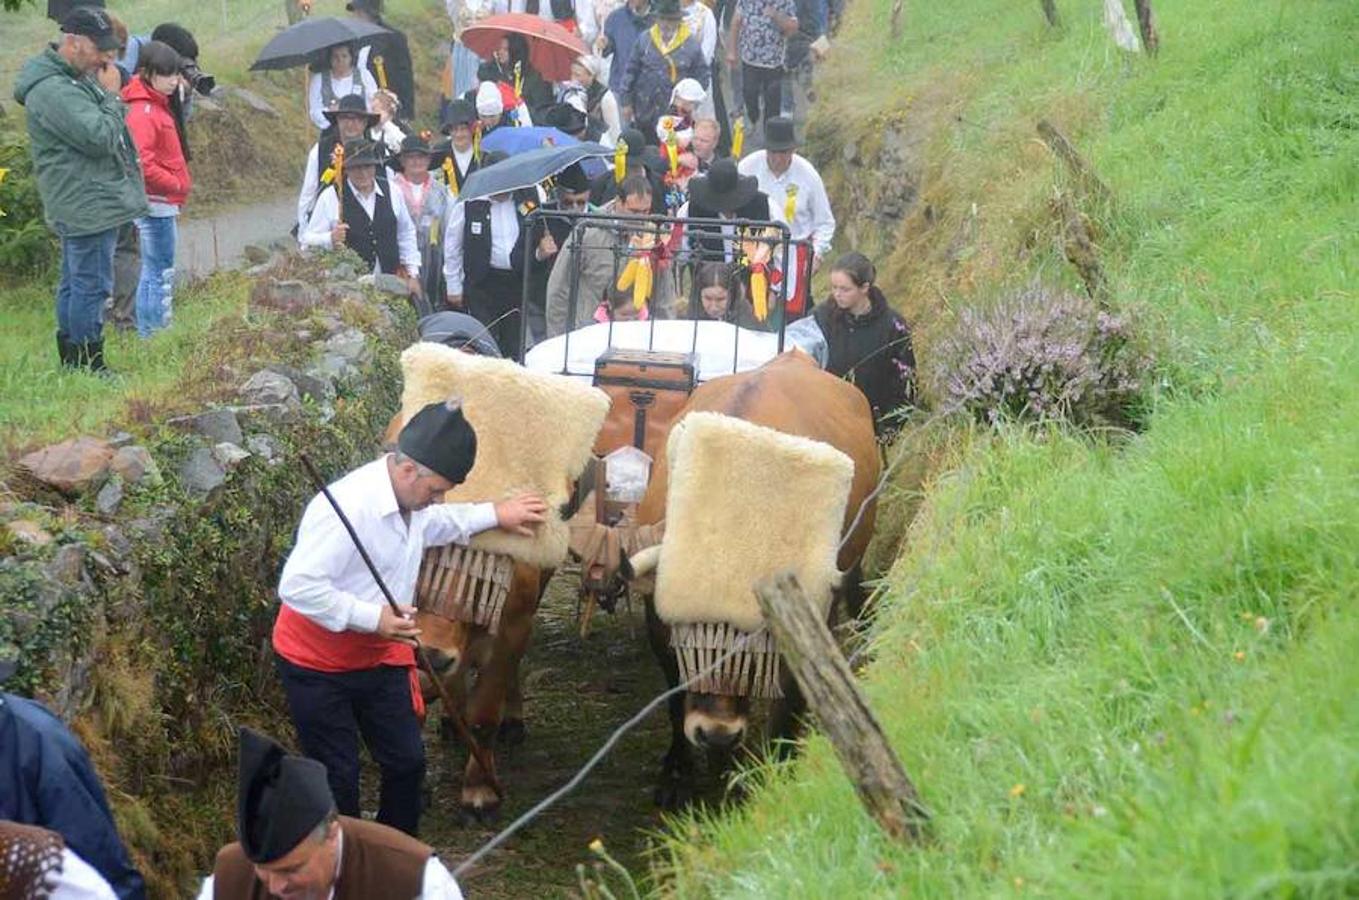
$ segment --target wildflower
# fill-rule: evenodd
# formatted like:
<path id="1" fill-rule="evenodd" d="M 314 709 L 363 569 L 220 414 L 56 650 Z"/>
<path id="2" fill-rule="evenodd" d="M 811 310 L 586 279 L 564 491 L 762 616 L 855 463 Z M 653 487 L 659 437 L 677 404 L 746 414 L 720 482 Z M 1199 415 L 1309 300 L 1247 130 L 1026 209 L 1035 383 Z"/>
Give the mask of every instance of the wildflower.
<path id="1" fill-rule="evenodd" d="M 1254 620 L 1253 624 L 1256 631 L 1261 634 L 1267 634 L 1269 631 L 1271 623 L 1269 619 L 1263 616 L 1257 616 Z"/>
<path id="2" fill-rule="evenodd" d="M 1244 661 L 1246 657 L 1246 653 L 1242 650 L 1237 650 L 1233 655 L 1234 659 L 1239 662 Z"/>
<path id="3" fill-rule="evenodd" d="M 602 854 L 604 850 L 604 844 L 600 838 L 595 838 L 589 843 L 588 848 L 590 851 L 596 854 Z"/>
<path id="4" fill-rule="evenodd" d="M 1022 783 L 1016 783 L 1009 791 L 1010 797 L 1015 798 L 1023 796 L 1026 791 L 1026 786 Z"/>

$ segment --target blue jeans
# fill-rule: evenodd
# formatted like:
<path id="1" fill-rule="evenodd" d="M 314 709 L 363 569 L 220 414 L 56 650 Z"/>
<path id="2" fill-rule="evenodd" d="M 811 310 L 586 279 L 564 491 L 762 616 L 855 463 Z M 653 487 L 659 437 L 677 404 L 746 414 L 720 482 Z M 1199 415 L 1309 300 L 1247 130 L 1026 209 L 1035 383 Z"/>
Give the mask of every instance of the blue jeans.
<path id="1" fill-rule="evenodd" d="M 135 314 L 138 334 L 144 338 L 150 337 L 154 332 L 169 325 L 172 313 L 172 303 L 177 226 L 175 216 L 155 217 L 148 216 L 137 220 L 136 224 L 140 235 L 141 273 L 136 295 Z"/>
<path id="2" fill-rule="evenodd" d="M 113 289 L 113 258 L 118 228 L 112 228 L 99 233 L 77 237 L 61 237 L 61 268 L 56 300 L 58 337 L 67 342 L 78 345 L 100 340 L 102 336 L 104 306 Z"/>

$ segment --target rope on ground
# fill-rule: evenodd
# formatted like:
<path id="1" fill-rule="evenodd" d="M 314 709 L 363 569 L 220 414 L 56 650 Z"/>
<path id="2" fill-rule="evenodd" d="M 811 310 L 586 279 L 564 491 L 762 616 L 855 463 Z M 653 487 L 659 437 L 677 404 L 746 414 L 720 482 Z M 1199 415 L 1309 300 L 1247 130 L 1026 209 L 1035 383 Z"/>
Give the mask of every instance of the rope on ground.
<path id="1" fill-rule="evenodd" d="M 615 730 L 581 768 L 561 787 L 533 806 L 474 852 L 453 870 L 453 876 L 460 877 L 481 859 L 502 844 L 539 815 L 579 786 L 587 775 L 596 767 L 625 734 L 648 717 L 660 705 L 676 694 L 686 691 L 690 685 L 717 670 L 724 662 L 742 651 L 754 634 L 739 639 L 736 646 L 715 661 L 711 665 L 688 680 L 659 694 Z"/>

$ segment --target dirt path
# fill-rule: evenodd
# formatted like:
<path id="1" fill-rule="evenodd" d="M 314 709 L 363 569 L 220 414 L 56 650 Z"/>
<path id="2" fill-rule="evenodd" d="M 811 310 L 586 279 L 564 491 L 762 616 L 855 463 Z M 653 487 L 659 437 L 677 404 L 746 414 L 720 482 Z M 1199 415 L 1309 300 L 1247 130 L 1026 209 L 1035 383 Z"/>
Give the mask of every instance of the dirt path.
<path id="1" fill-rule="evenodd" d="M 243 261 L 243 250 L 248 245 L 266 245 L 275 239 L 288 237 L 296 218 L 296 196 L 284 191 L 285 196 L 269 201 L 219 211 L 204 219 L 186 218 L 180 222 L 176 252 L 176 264 L 181 276 L 187 278 L 201 278 L 219 269 L 236 266 Z"/>
<path id="2" fill-rule="evenodd" d="M 587 641 L 577 634 L 573 580 L 563 573 L 552 583 L 536 619 L 533 643 L 525 661 L 525 713 L 528 735 L 524 743 L 503 756 L 501 774 L 509 794 L 500 824 L 506 824 L 569 779 L 618 726 L 664 689 L 664 680 L 646 644 L 642 611 L 636 601 L 631 612 L 620 609 L 618 616 L 599 615 Z M 627 736 L 576 791 L 501 848 L 463 880 L 464 891 L 472 898 L 553 897 L 577 895 L 575 865 L 593 859 L 586 845 L 601 836 L 612 853 L 640 879 L 648 868 L 642 856 L 648 831 L 655 831 L 663 823 L 653 803 L 654 778 L 668 741 L 668 725 L 663 707 Z M 431 715 L 427 738 L 433 807 L 425 813 L 421 836 L 454 866 L 496 833 L 495 829 L 461 823 L 455 806 L 466 753 L 441 744 Z M 715 781 L 704 793 L 716 793 Z"/>

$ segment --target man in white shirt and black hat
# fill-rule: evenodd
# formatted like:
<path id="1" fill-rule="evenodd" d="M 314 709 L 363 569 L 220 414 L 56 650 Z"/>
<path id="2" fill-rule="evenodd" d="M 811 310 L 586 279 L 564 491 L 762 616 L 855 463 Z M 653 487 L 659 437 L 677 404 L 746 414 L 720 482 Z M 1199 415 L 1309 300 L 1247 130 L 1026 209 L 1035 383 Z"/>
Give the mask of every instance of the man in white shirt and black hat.
<path id="1" fill-rule="evenodd" d="M 767 120 L 765 128 L 765 148 L 745 156 L 739 163 L 740 174 L 757 178 L 760 189 L 768 196 L 771 210 L 776 218 L 789 226 L 791 240 L 804 242 L 795 247 L 789 275 L 790 290 L 787 308 L 791 320 L 807 314 L 811 308 L 809 279 L 804 275 L 816 272 L 826 254 L 830 252 L 836 229 L 836 222 L 822 178 L 811 162 L 796 152 L 795 124 L 791 118 L 778 116 Z"/>
<path id="2" fill-rule="evenodd" d="M 413 293 L 418 293 L 421 258 L 414 221 L 400 191 L 394 190 L 388 180 L 378 178 L 380 158 L 376 145 L 365 139 L 345 143 L 342 183 L 323 191 L 299 240 L 303 247 L 329 249 L 346 246 L 355 251 L 374 272 L 395 275 L 405 280 Z"/>
<path id="3" fill-rule="evenodd" d="M 325 110 L 323 114 L 330 123 L 309 151 L 297 205 L 297 227 L 299 236 L 306 227 L 318 197 L 325 186 L 322 181 L 322 175 L 331 166 L 335 148 L 345 142 L 367 136 L 368 131 L 379 123 L 380 116 L 370 111 L 364 98 L 356 95 L 346 95 L 340 99 L 336 108 Z"/>
<path id="4" fill-rule="evenodd" d="M 437 503 L 469 474 L 477 458 L 477 436 L 456 402 L 429 404 L 413 416 L 400 433 L 395 451 L 355 470 L 329 486 L 332 495 L 349 520 L 400 607 L 399 614 L 389 606 L 339 518 L 324 496 L 313 497 L 303 516 L 294 547 L 284 567 L 278 590 L 282 602 L 272 635 L 277 666 L 303 752 L 325 765 L 329 787 L 340 815 L 359 817 L 359 735 L 382 773 L 377 821 L 414 835 L 418 829 L 425 762 L 419 715 L 423 712 L 412 640 L 418 636 L 411 604 L 425 548 L 455 542 L 465 544 L 477 533 L 497 527 L 523 535 L 545 519 L 546 504 L 538 495 L 524 494 L 495 503 Z"/>

